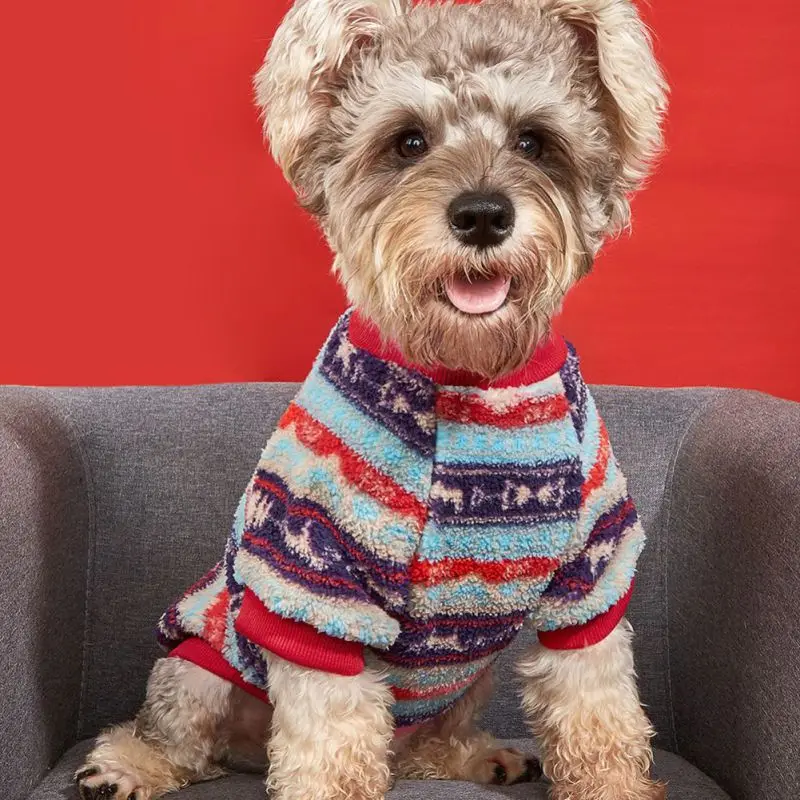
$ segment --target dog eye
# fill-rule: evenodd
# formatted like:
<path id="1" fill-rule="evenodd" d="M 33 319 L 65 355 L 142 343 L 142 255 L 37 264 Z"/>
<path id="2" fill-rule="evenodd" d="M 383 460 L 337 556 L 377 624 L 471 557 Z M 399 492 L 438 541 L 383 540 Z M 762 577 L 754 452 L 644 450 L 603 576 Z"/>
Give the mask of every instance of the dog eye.
<path id="1" fill-rule="evenodd" d="M 427 152 L 428 148 L 427 142 L 423 134 L 419 130 L 404 131 L 398 138 L 397 143 L 397 150 L 400 156 L 406 159 L 410 159 L 419 158 Z"/>
<path id="2" fill-rule="evenodd" d="M 528 159 L 536 159 L 540 157 L 542 153 L 544 145 L 541 136 L 531 131 L 525 131 L 518 135 L 516 145 L 516 149 Z"/>

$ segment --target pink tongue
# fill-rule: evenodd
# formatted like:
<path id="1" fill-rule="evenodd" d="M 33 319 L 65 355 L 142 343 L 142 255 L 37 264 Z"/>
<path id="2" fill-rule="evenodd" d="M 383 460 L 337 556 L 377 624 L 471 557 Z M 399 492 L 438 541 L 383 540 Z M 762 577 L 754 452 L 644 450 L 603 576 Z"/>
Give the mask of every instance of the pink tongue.
<path id="1" fill-rule="evenodd" d="M 460 276 L 449 281 L 445 287 L 447 295 L 451 303 L 459 310 L 468 314 L 481 314 L 490 313 L 500 308 L 506 300 L 510 287 L 510 279 L 499 276 L 489 279 L 478 278 L 468 281 L 466 277 Z"/>

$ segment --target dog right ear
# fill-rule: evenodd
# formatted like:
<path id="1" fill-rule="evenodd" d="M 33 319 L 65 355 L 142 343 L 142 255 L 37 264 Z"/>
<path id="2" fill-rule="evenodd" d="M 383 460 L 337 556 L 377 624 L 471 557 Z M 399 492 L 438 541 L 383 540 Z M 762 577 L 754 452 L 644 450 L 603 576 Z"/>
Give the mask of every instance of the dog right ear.
<path id="1" fill-rule="evenodd" d="M 412 0 L 297 0 L 278 28 L 263 63 L 254 80 L 256 102 L 262 113 L 265 135 L 269 140 L 273 156 L 296 192 L 302 205 L 317 215 L 325 214 L 322 157 L 326 153 L 327 125 L 331 109 L 337 102 L 337 94 L 344 85 L 360 54 L 379 40 L 382 28 L 389 20 L 406 12 Z"/>
<path id="2" fill-rule="evenodd" d="M 649 33 L 632 0 L 536 0 L 543 11 L 561 20 L 580 32 L 586 58 L 596 73 L 600 90 L 598 105 L 607 116 L 620 158 L 619 172 L 609 195 L 610 231 L 620 231 L 629 221 L 628 196 L 640 187 L 663 146 L 662 124 L 667 105 L 668 87 L 653 52 Z"/>

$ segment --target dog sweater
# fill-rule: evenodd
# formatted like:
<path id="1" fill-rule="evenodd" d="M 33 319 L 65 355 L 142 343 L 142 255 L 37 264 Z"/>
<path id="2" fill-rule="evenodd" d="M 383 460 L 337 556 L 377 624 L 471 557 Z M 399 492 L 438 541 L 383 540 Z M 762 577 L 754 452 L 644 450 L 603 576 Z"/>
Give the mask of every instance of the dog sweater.
<path id="1" fill-rule="evenodd" d="M 338 321 L 299 392 L 269 440 L 237 509 L 222 561 L 167 610 L 159 622 L 159 640 L 172 654 L 196 662 L 266 700 L 268 651 L 305 667 L 354 676 L 367 666 L 380 670 L 394 695 L 393 714 L 398 727 L 415 726 L 444 712 L 476 681 L 528 621 L 537 629 L 543 646 L 576 649 L 600 641 L 616 626 L 626 607 L 644 535 L 594 401 L 581 376 L 575 351 L 554 334 L 519 372 L 491 384 L 467 373 L 414 368 L 356 312 L 349 311 Z"/>

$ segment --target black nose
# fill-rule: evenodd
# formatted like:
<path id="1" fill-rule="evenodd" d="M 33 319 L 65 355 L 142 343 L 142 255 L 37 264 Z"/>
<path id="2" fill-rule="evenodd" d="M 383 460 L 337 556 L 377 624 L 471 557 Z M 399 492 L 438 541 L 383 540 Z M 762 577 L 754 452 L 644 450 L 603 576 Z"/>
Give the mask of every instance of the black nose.
<path id="1" fill-rule="evenodd" d="M 510 235 L 514 225 L 515 213 L 512 203 L 505 195 L 497 193 L 473 193 L 460 194 L 450 205 L 448 214 L 452 230 L 459 240 L 465 244 L 481 248 L 499 245 Z"/>

